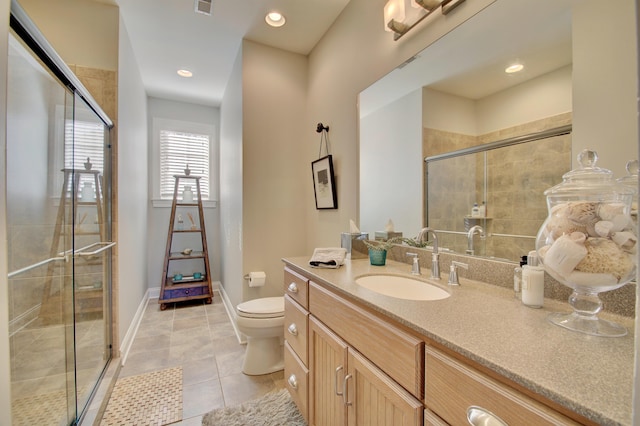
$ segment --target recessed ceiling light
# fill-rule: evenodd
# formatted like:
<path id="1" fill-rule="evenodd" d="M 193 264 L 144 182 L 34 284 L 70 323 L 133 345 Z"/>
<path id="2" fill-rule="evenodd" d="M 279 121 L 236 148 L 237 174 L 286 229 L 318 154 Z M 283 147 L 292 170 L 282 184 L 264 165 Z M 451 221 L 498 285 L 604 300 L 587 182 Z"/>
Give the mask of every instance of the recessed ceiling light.
<path id="1" fill-rule="evenodd" d="M 278 12 L 271 12 L 266 15 L 265 20 L 270 26 L 275 27 L 280 27 L 284 25 L 286 21 L 285 17 L 282 14 Z"/>
<path id="2" fill-rule="evenodd" d="M 193 76 L 193 73 L 190 71 L 185 69 L 181 69 L 177 71 L 177 74 L 182 77 L 189 78 Z"/>
<path id="3" fill-rule="evenodd" d="M 510 74 L 511 73 L 516 73 L 522 71 L 524 67 L 522 64 L 518 63 L 508 66 L 505 70 L 505 72 Z"/>

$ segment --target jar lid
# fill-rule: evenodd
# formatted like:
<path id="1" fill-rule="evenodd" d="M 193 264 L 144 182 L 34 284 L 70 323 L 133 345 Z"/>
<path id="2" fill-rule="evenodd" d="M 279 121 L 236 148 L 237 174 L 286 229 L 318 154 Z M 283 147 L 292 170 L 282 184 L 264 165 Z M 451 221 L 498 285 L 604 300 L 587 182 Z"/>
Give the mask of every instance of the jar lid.
<path id="1" fill-rule="evenodd" d="M 632 195 L 633 191 L 627 186 L 621 184 L 613 179 L 613 172 L 607 169 L 601 168 L 596 165 L 598 158 L 597 152 L 586 149 L 579 153 L 577 159 L 580 166 L 563 175 L 563 182 L 553 187 L 546 190 L 544 194 L 548 196 L 578 194 L 592 195 L 600 193 L 607 194 Z"/>
<path id="2" fill-rule="evenodd" d="M 618 182 L 628 187 L 633 191 L 634 195 L 638 195 L 638 180 L 639 164 L 638 160 L 629 160 L 626 165 L 627 175 L 617 179 L 617 183 Z"/>

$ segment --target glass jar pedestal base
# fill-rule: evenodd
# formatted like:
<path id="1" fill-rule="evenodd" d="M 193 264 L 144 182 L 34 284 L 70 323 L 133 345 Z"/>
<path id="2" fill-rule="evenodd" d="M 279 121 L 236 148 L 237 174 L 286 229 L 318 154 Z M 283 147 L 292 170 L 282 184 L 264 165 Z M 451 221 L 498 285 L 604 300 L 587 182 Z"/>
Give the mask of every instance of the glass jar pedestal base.
<path id="1" fill-rule="evenodd" d="M 587 316 L 574 312 L 570 313 L 553 313 L 548 316 L 547 320 L 552 323 L 561 327 L 574 331 L 596 336 L 607 337 L 621 337 L 627 335 L 627 329 L 619 324 L 599 318 L 595 315 Z"/>
<path id="2" fill-rule="evenodd" d="M 548 316 L 548 321 L 554 324 L 567 329 L 595 336 L 610 337 L 621 337 L 627 334 L 626 328 L 613 322 L 598 318 L 597 314 L 602 310 L 603 305 L 596 292 L 574 289 L 568 300 L 574 311 L 568 314 L 562 313 L 553 313 Z"/>

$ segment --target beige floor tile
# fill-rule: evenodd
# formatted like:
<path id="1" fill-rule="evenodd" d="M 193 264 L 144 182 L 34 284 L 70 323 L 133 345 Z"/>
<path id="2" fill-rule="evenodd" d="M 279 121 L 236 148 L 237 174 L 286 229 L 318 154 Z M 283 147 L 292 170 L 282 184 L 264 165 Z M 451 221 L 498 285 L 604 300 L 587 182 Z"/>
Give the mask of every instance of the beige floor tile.
<path id="1" fill-rule="evenodd" d="M 235 330 L 231 324 L 227 322 L 228 323 L 223 323 L 213 324 L 210 326 L 211 330 L 211 338 L 215 339 L 232 336 L 236 336 Z"/>
<path id="2" fill-rule="evenodd" d="M 181 331 L 188 331 L 190 330 L 204 327 L 204 328 L 208 327 L 208 323 L 206 317 L 203 312 L 203 315 L 196 317 L 190 317 L 180 318 L 174 319 L 173 324 L 173 333 Z"/>
<path id="3" fill-rule="evenodd" d="M 136 336 L 136 337 L 130 351 L 130 354 L 165 349 L 170 347 L 171 341 L 171 336 L 168 334 L 162 334 L 153 336 L 145 337 Z"/>
<path id="4" fill-rule="evenodd" d="M 224 407 L 224 401 L 219 379 L 215 379 L 187 386 L 183 386 L 183 418 L 188 418 L 205 414 L 214 409 Z"/>
<path id="5" fill-rule="evenodd" d="M 185 419 L 183 415 L 183 421 L 176 423 L 172 424 L 171 426 L 200 426 L 202 425 L 202 421 L 203 415 L 193 417 Z"/>
<path id="6" fill-rule="evenodd" d="M 231 406 L 240 404 L 246 401 L 258 398 L 275 389 L 275 384 L 270 375 L 254 376 L 248 376 L 241 373 L 220 378 L 221 385 L 225 403 L 225 406 Z"/>
<path id="7" fill-rule="evenodd" d="M 211 356 L 211 357 L 204 358 L 192 361 L 183 367 L 183 385 L 186 386 L 218 378 L 218 372 L 215 357 Z"/>
<path id="8" fill-rule="evenodd" d="M 230 353 L 236 353 L 240 352 L 244 353 L 246 346 L 245 344 L 240 344 L 238 340 L 237 336 L 233 335 L 234 336 L 230 336 L 219 338 L 213 338 L 212 341 L 215 355 L 222 355 Z"/>
<path id="9" fill-rule="evenodd" d="M 233 375 L 242 374 L 242 366 L 245 356 L 244 352 L 231 352 L 223 354 L 216 356 L 216 361 L 218 372 L 220 378 Z"/>

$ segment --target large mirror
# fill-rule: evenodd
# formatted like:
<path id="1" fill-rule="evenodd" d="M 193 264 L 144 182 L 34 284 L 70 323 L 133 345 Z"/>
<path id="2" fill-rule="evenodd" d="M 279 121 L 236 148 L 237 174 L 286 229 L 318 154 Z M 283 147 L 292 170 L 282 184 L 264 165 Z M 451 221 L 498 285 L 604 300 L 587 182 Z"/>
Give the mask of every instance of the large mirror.
<path id="1" fill-rule="evenodd" d="M 621 66 L 614 63 L 616 55 L 626 58 L 629 54 L 620 50 L 624 44 L 632 52 L 629 65 L 635 73 L 635 24 L 632 20 L 620 21 L 619 16 L 633 15 L 633 0 L 621 0 L 622 10 L 612 12 L 600 6 L 597 0 L 538 2 L 527 0 L 498 0 L 468 21 L 431 45 L 360 94 L 360 228 L 370 233 L 383 230 L 391 218 L 397 232 L 413 238 L 423 226 L 433 227 L 442 237 L 441 245 L 456 252 L 516 261 L 534 247 L 535 233 L 546 217 L 545 189 L 561 181 L 562 174 L 572 169 L 572 160 L 584 146 L 600 151 L 600 166 L 612 169 L 618 178 L 623 176 L 625 162 L 636 157 L 637 125 L 634 120 L 635 108 L 632 99 L 618 100 L 619 93 L 636 94 L 635 75 L 630 73 L 606 79 L 596 73 L 608 68 L 614 71 Z M 602 116 L 590 105 L 610 103 L 631 120 L 614 122 Z M 475 201 L 487 210 L 483 218 L 470 218 Z M 515 63 L 523 63 L 524 69 L 517 73 L 505 74 L 505 68 Z M 476 224 L 483 229 L 470 239 L 467 232 Z M 609 129 L 597 135 L 602 127 Z"/>

